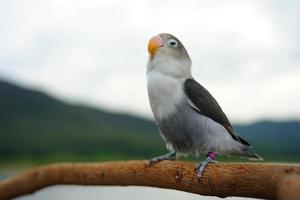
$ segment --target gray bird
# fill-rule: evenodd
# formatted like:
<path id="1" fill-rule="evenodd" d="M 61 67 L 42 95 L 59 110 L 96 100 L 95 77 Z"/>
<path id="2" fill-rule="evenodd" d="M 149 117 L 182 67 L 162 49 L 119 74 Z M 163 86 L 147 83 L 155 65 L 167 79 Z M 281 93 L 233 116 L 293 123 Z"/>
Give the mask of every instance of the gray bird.
<path id="1" fill-rule="evenodd" d="M 207 153 L 207 157 L 204 162 L 200 162 L 197 166 L 197 175 L 201 176 L 207 164 L 215 162 L 216 154 L 231 154 L 243 156 L 254 159 L 262 160 L 259 156 L 250 150 L 251 145 L 235 133 L 233 127 L 217 102 L 211 94 L 192 77 L 191 70 L 191 60 L 184 46 L 177 38 L 170 34 L 162 33 L 150 39 L 148 46 L 149 58 L 147 66 L 147 87 L 150 104 L 156 122 L 159 128 L 161 135 L 166 143 L 166 147 L 170 152 L 164 155 L 151 159 L 149 163 L 155 163 L 164 160 L 173 160 L 183 154 L 189 154 L 198 155 L 202 153 Z"/>

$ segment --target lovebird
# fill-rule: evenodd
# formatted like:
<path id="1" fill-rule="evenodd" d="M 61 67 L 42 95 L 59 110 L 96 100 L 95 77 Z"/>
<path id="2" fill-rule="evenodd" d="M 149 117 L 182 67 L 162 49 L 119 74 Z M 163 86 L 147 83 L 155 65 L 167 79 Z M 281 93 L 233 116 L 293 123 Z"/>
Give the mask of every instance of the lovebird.
<path id="1" fill-rule="evenodd" d="M 157 125 L 169 151 L 167 154 L 154 158 L 149 161 L 152 164 L 164 160 L 173 160 L 184 154 L 193 154 L 191 155 L 207 154 L 207 158 L 196 166 L 197 174 L 200 178 L 207 164 L 215 162 L 217 154 L 230 155 L 237 155 L 259 160 L 263 159 L 251 150 L 252 146 L 235 132 L 230 122 L 214 97 L 201 85 L 193 78 L 191 71 L 192 62 L 186 49 L 180 41 L 173 35 L 166 33 L 162 33 L 151 38 L 148 44 L 149 60 L 148 58 L 146 77 L 147 75 L 147 89 L 150 105 Z"/>

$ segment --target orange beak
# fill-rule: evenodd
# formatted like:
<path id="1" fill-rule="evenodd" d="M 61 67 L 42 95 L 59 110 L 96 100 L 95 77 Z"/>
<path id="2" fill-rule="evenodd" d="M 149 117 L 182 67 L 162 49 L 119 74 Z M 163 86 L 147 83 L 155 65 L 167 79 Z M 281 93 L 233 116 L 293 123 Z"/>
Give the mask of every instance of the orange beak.
<path id="1" fill-rule="evenodd" d="M 152 37 L 149 42 L 148 45 L 148 50 L 149 54 L 153 56 L 157 51 L 158 49 L 164 45 L 162 38 L 158 35 L 153 37 Z"/>

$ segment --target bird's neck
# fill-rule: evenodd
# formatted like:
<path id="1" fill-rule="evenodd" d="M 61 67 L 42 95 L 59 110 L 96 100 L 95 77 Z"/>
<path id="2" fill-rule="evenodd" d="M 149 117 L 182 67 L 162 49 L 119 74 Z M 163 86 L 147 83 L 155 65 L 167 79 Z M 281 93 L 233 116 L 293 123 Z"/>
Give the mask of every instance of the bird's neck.
<path id="1" fill-rule="evenodd" d="M 171 59 L 167 57 L 160 57 L 159 56 L 152 58 L 150 57 L 148 61 L 147 68 L 147 74 L 148 74 L 153 71 L 175 78 L 181 79 L 185 79 L 192 78 L 191 71 L 191 61 L 187 59 Z"/>

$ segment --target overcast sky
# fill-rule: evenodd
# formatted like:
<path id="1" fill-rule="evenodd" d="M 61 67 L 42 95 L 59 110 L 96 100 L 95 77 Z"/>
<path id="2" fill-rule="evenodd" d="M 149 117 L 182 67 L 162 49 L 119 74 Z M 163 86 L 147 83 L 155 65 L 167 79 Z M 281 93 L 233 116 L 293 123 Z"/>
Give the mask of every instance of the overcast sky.
<path id="1" fill-rule="evenodd" d="M 0 0 L 0 79 L 8 80 L 25 86 L 39 89 L 66 101 L 86 104 L 112 110 L 132 113 L 148 117 L 152 117 L 147 96 L 145 71 L 147 60 L 147 43 L 150 37 L 162 32 L 172 33 L 184 43 L 193 61 L 193 76 L 212 93 L 232 121 L 241 122 L 249 122 L 261 119 L 300 119 L 300 1 L 274 1 L 260 0 L 242 1 L 212 0 L 208 1 L 154 0 L 144 1 L 100 0 L 51 0 L 47 1 L 39 0 Z"/>

